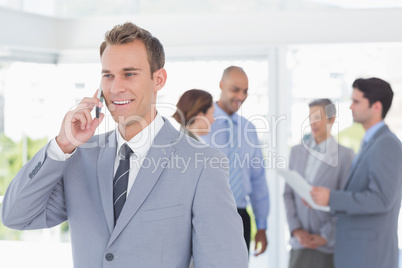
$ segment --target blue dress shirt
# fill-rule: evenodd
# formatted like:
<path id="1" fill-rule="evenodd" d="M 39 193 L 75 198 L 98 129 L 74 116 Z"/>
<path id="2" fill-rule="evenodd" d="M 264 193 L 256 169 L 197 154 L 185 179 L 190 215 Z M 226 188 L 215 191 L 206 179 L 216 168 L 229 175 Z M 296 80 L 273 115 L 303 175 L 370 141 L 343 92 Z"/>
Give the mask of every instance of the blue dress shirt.
<path id="1" fill-rule="evenodd" d="M 219 150 L 228 156 L 231 147 L 227 140 L 231 129 L 230 124 L 236 124 L 238 129 L 238 148 L 235 167 L 233 168 L 238 168 L 241 173 L 245 196 L 241 200 L 237 201 L 237 208 L 246 208 L 248 203 L 248 197 L 251 203 L 255 217 L 257 229 L 267 229 L 267 219 L 269 212 L 269 196 L 265 173 L 264 160 L 255 127 L 250 121 L 236 113 L 229 115 L 224 111 L 215 103 L 215 111 L 214 113 L 215 121 L 212 125 L 210 134 L 201 137 L 210 145 Z"/>
<path id="2" fill-rule="evenodd" d="M 363 138 L 364 143 L 366 144 L 375 134 L 379 129 L 385 125 L 384 121 L 381 121 L 377 123 L 369 128 L 366 132 Z"/>
<path id="3" fill-rule="evenodd" d="M 352 166 L 353 168 L 359 158 L 362 150 L 365 145 L 369 142 L 371 138 L 375 135 L 377 131 L 385 125 L 385 121 L 381 121 L 372 126 L 366 131 L 362 141 L 360 147 L 358 154 L 356 154 L 353 160 Z"/>

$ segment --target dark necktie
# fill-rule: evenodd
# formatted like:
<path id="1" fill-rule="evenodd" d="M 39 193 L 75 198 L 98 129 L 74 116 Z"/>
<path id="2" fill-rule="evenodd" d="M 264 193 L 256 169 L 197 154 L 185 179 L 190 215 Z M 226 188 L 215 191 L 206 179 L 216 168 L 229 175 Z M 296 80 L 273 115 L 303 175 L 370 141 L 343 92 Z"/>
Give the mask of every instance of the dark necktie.
<path id="1" fill-rule="evenodd" d="M 126 200 L 127 187 L 128 183 L 130 164 L 130 156 L 133 152 L 130 147 L 126 144 L 121 146 L 119 154 L 120 160 L 119 165 L 114 178 L 113 183 L 113 196 L 114 216 L 115 224 L 120 214 Z"/>

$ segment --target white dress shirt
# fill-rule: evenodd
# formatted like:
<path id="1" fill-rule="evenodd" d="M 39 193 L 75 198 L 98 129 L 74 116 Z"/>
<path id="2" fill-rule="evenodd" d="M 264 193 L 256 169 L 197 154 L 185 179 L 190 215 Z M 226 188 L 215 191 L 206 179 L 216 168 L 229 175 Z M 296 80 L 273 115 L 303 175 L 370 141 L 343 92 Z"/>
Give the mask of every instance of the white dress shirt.
<path id="1" fill-rule="evenodd" d="M 313 181 L 323 161 L 322 160 L 322 156 L 320 155 L 324 155 L 328 146 L 328 143 L 330 139 L 334 141 L 332 136 L 318 144 L 316 143 L 314 138 L 311 139 L 311 144 L 310 142 L 309 146 L 312 150 L 308 156 L 305 172 L 305 178 L 309 183 L 313 183 Z"/>
<path id="2" fill-rule="evenodd" d="M 124 140 L 117 128 L 116 130 L 117 146 L 114 169 L 114 173 L 116 173 L 119 163 L 119 152 L 121 147 L 125 142 L 132 149 L 133 153 L 130 159 L 130 168 L 128 185 L 127 192 L 127 197 L 129 193 L 140 169 L 153 142 L 155 137 L 163 126 L 164 120 L 158 112 L 155 119 L 146 127 L 129 141 Z M 69 159 L 74 154 L 75 150 L 70 154 L 65 154 L 58 145 L 55 138 L 53 138 L 50 143 L 47 152 L 48 156 L 54 160 L 59 161 L 65 161 Z"/>
<path id="3" fill-rule="evenodd" d="M 119 154 L 121 146 L 125 143 L 132 149 L 133 153 L 130 159 L 130 166 L 129 179 L 127 189 L 127 197 L 136 178 L 140 168 L 143 163 L 150 148 L 153 142 L 155 137 L 163 126 L 164 122 L 160 114 L 158 112 L 155 118 L 149 125 L 136 135 L 128 142 L 122 137 L 119 131 L 115 132 L 117 136 L 117 147 L 115 160 L 114 173 L 116 173 L 119 163 Z M 149 165 L 146 162 L 145 165 Z"/>

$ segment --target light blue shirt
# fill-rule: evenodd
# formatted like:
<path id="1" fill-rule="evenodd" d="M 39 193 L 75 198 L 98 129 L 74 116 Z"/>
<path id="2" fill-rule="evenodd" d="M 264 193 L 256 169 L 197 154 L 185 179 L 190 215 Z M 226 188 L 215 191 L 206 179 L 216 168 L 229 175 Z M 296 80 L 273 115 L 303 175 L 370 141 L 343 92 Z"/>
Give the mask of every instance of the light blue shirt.
<path id="1" fill-rule="evenodd" d="M 358 154 L 354 157 L 352 165 L 352 167 L 355 165 L 360 156 L 363 146 L 369 142 L 371 138 L 375 135 L 377 131 L 385 125 L 384 121 L 381 121 L 372 126 L 366 131 L 362 141 L 361 144 Z"/>
<path id="2" fill-rule="evenodd" d="M 254 125 L 249 121 L 236 113 L 229 115 L 224 111 L 215 103 L 215 110 L 214 114 L 215 120 L 211 127 L 211 132 L 207 135 L 201 137 L 211 146 L 218 149 L 228 156 L 230 145 L 228 141 L 229 132 L 231 128 L 228 125 L 228 119 L 230 124 L 237 124 L 239 131 L 238 137 L 239 147 L 235 166 L 238 168 L 242 175 L 243 192 L 247 195 L 236 203 L 238 208 L 246 208 L 248 203 L 248 197 L 251 203 L 255 217 L 257 229 L 267 229 L 267 219 L 269 212 L 269 196 L 265 173 L 265 164 L 261 148 Z"/>
<path id="3" fill-rule="evenodd" d="M 369 128 L 366 132 L 363 138 L 364 143 L 367 143 L 375 134 L 379 129 L 385 125 L 384 121 L 381 121 L 377 123 Z"/>

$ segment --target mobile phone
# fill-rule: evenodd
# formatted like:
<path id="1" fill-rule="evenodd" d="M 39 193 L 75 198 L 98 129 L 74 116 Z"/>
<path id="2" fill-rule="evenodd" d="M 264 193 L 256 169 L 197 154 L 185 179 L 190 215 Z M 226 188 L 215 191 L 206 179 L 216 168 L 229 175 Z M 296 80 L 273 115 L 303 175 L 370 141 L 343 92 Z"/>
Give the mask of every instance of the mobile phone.
<path id="1" fill-rule="evenodd" d="M 98 90 L 97 97 L 103 104 L 104 99 L 101 87 L 101 85 L 100 85 Z M 101 108 L 97 106 L 96 107 L 96 117 L 98 120 L 100 115 L 101 109 Z"/>

